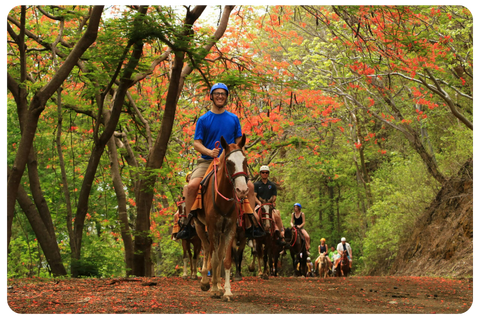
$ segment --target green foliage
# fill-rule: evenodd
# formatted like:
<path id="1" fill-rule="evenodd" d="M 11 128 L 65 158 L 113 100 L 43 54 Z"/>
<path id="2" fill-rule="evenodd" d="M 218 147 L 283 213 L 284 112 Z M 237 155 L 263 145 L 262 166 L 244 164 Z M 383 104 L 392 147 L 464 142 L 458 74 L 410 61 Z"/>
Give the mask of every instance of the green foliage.
<path id="1" fill-rule="evenodd" d="M 426 172 L 419 158 L 415 155 L 404 157 L 397 153 L 392 152 L 389 157 L 390 161 L 382 164 L 380 168 L 376 170 L 372 178 L 371 186 L 375 197 L 375 201 L 368 211 L 368 217 L 374 219 L 375 223 L 366 232 L 363 244 L 363 256 L 361 256 L 359 265 L 361 270 L 367 272 L 375 267 L 395 257 L 400 243 L 399 241 L 404 235 L 412 230 L 416 220 L 433 199 L 439 190 L 434 181 Z"/>

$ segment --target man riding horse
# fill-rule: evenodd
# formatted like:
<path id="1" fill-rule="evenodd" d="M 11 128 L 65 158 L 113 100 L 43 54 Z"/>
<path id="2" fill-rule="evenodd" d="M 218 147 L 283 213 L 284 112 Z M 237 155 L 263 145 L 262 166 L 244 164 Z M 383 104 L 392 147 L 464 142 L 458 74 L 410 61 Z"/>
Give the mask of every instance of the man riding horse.
<path id="1" fill-rule="evenodd" d="M 215 83 L 210 90 L 210 98 L 212 101 L 212 109 L 199 118 L 196 125 L 194 140 L 194 149 L 200 153 L 202 157 L 197 160 L 197 164 L 193 171 L 191 178 L 188 184 L 185 198 L 186 212 L 188 216 L 185 226 L 178 233 L 176 238 L 181 239 L 190 238 L 193 232 L 193 228 L 190 224 L 191 219 L 197 216 L 195 212 L 191 212 L 192 206 L 196 199 L 201 181 L 214 158 L 218 157 L 222 153 L 223 147 L 216 148 L 215 144 L 223 136 L 228 144 L 234 143 L 238 144 L 242 138 L 241 126 L 238 117 L 234 114 L 225 110 L 225 105 L 227 104 L 229 89 L 224 83 Z M 254 212 L 255 218 L 246 218 L 245 222 L 247 229 L 254 237 L 260 237 L 265 234 L 258 226 L 258 218 Z M 252 182 L 248 180 L 248 198 L 253 210 L 255 201 L 254 196 L 254 187 Z M 250 231 L 249 227 L 253 227 Z"/>
<path id="2" fill-rule="evenodd" d="M 352 266 L 352 258 L 353 258 L 351 246 L 346 242 L 346 238 L 344 237 L 341 238 L 341 244 L 340 242 L 337 246 L 337 251 L 341 253 L 345 253 L 348 258 L 350 269 Z"/>
<path id="3" fill-rule="evenodd" d="M 260 209 L 261 205 L 268 203 L 272 204 L 273 208 L 273 219 L 275 223 L 275 231 L 276 235 L 280 238 L 280 244 L 285 246 L 284 233 L 284 229 L 279 210 L 275 208 L 275 206 L 277 195 L 277 191 L 275 183 L 274 183 L 268 179 L 270 172 L 270 168 L 266 165 L 260 167 L 261 180 L 254 183 L 255 202 L 257 205 L 256 210 Z"/>

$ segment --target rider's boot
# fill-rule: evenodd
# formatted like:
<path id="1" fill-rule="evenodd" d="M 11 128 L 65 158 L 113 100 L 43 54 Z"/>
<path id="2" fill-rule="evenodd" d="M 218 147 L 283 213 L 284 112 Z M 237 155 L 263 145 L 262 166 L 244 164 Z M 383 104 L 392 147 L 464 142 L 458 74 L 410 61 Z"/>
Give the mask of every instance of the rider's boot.
<path id="1" fill-rule="evenodd" d="M 251 215 L 249 215 L 251 219 L 252 225 L 253 230 L 252 233 L 253 238 L 256 238 L 265 236 L 266 234 L 264 231 L 256 221 L 254 221 L 255 218 L 252 213 Z"/>
<path id="2" fill-rule="evenodd" d="M 177 233 L 176 238 L 179 239 L 188 239 L 192 237 L 194 232 L 194 228 L 191 224 L 191 221 L 193 217 L 196 217 L 196 213 L 194 212 L 190 212 L 184 225 L 182 229 Z"/>
<path id="3" fill-rule="evenodd" d="M 262 228 L 261 228 L 254 222 L 254 218 L 253 214 L 248 214 L 248 216 L 250 219 L 251 226 L 245 229 L 245 236 L 250 239 L 255 238 L 261 237 L 265 236 L 265 233 Z"/>

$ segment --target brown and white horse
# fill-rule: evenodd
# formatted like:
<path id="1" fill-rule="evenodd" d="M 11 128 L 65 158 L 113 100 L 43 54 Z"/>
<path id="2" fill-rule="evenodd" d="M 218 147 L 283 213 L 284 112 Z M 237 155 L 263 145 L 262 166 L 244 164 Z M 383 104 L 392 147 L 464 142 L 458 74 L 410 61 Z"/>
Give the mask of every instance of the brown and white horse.
<path id="1" fill-rule="evenodd" d="M 207 275 L 209 269 L 211 269 L 212 279 L 212 297 L 221 298 L 227 301 L 233 296 L 230 283 L 232 242 L 235 238 L 239 208 L 241 208 L 243 199 L 247 198 L 249 190 L 248 184 L 247 161 L 242 149 L 245 144 L 246 138 L 244 134 L 238 144 L 228 144 L 222 135 L 220 142 L 224 150 L 218 160 L 218 165 L 213 176 L 204 183 L 203 210 L 197 211 L 197 217 L 195 221 L 197 233 L 201 240 L 205 256 L 202 271 L 201 290 L 206 291 L 210 289 L 210 284 Z M 222 260 L 225 271 L 225 282 L 223 291 L 221 283 L 221 266 Z M 205 225 L 208 230 L 208 238 L 205 230 Z"/>
<path id="2" fill-rule="evenodd" d="M 183 257 L 184 264 L 183 267 L 183 274 L 182 278 L 185 279 L 189 278 L 187 268 L 188 270 L 188 263 L 190 263 L 190 279 L 197 280 L 197 265 L 198 259 L 201 249 L 201 242 L 199 237 L 196 234 L 189 239 L 182 239 Z M 178 203 L 179 217 L 179 223 L 181 227 L 183 227 L 187 217 L 186 212 L 185 202 L 183 201 Z M 192 253 L 191 244 L 193 247 L 193 255 Z"/>

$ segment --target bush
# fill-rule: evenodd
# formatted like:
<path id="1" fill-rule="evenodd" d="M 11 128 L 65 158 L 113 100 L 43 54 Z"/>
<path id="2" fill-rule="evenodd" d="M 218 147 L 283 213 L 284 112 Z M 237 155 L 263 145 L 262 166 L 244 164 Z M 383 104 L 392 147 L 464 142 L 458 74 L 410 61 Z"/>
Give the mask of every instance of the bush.
<path id="1" fill-rule="evenodd" d="M 102 261 L 96 260 L 94 259 L 96 258 L 85 258 L 87 259 L 74 260 L 73 258 L 71 266 L 72 268 L 72 273 L 76 273 L 78 275 L 75 277 L 100 277 L 100 274 L 99 269 L 97 264 L 101 262 Z"/>

